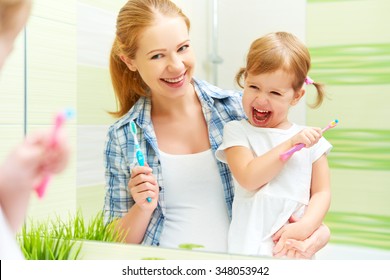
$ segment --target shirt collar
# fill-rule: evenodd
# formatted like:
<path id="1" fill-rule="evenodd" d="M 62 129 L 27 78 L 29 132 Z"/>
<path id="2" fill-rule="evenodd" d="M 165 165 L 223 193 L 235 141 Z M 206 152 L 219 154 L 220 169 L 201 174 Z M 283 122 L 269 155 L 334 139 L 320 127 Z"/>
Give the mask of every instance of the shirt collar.
<path id="1" fill-rule="evenodd" d="M 120 119 L 116 124 L 120 127 L 126 125 L 133 119 L 139 127 L 144 128 L 151 126 L 151 102 L 150 98 L 141 96 L 139 99 L 129 111 L 129 112 Z M 199 98 L 202 105 L 211 108 L 214 106 L 214 100 L 227 98 L 231 95 L 232 91 L 230 90 L 224 90 L 205 81 L 193 78 L 193 83 L 195 91 Z"/>
<path id="2" fill-rule="evenodd" d="M 232 91 L 226 90 L 222 90 L 222 89 L 207 82 L 203 80 L 199 80 L 195 78 L 193 78 L 193 84 L 195 89 L 202 104 L 206 103 L 209 107 L 213 107 L 214 105 L 214 100 L 217 99 L 222 99 L 227 98 L 231 95 Z"/>

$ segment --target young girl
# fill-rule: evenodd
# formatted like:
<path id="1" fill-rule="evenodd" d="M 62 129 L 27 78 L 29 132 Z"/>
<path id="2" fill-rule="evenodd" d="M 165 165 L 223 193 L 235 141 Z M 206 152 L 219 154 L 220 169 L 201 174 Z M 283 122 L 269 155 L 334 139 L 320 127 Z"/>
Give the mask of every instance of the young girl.
<path id="1" fill-rule="evenodd" d="M 218 149 L 216 156 L 221 162 L 227 162 L 233 174 L 235 185 L 235 197 L 233 202 L 232 219 L 228 236 L 228 249 L 230 253 L 271 256 L 274 243 L 272 236 L 278 231 L 282 239 L 291 239 L 303 240 L 309 237 L 321 224 L 330 204 L 330 188 L 329 169 L 326 156 L 332 147 L 322 136 L 321 129 L 300 126 L 289 121 L 288 114 L 290 107 L 296 105 L 305 93 L 304 84 L 312 84 L 317 88 L 318 96 L 315 106 L 320 106 L 324 97 L 323 87 L 306 76 L 310 68 L 310 55 L 306 47 L 294 35 L 283 32 L 269 34 L 253 42 L 247 57 L 247 66 L 239 71 L 235 79 L 241 87 L 241 78 L 244 78 L 244 92 L 242 102 L 247 119 L 229 122 L 224 129 L 223 143 Z M 301 143 L 305 144 L 305 148 L 295 153 L 287 160 L 280 160 L 280 154 Z M 298 222 L 287 224 L 291 215 L 302 217 Z"/>

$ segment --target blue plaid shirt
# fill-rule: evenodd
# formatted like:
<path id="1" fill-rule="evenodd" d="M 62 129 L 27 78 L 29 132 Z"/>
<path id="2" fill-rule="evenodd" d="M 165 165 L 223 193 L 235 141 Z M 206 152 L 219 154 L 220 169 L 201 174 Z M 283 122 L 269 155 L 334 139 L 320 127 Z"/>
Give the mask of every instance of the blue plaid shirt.
<path id="1" fill-rule="evenodd" d="M 151 117 L 151 102 L 149 98 L 141 97 L 125 116 L 109 127 L 104 154 L 105 160 L 106 193 L 105 197 L 104 210 L 105 221 L 110 222 L 115 218 L 123 217 L 135 203 L 128 189 L 128 182 L 131 176 L 131 170 L 136 164 L 133 138 L 130 129 L 130 121 L 134 120 L 137 126 L 137 137 L 148 164 L 152 169 L 160 188 L 158 205 L 153 214 L 145 234 L 142 244 L 147 245 L 159 245 L 160 236 L 164 226 L 164 219 L 166 211 L 166 203 L 164 197 L 164 183 L 162 175 L 159 152 L 155 133 L 153 129 Z M 223 90 L 204 81 L 193 79 L 194 88 L 199 98 L 208 127 L 211 146 L 214 154 L 223 139 L 223 128 L 226 123 L 233 120 L 239 120 L 245 117 L 241 102 L 242 94 L 237 91 Z M 225 198 L 230 219 L 234 190 L 231 173 L 227 165 L 217 161 L 224 188 Z"/>

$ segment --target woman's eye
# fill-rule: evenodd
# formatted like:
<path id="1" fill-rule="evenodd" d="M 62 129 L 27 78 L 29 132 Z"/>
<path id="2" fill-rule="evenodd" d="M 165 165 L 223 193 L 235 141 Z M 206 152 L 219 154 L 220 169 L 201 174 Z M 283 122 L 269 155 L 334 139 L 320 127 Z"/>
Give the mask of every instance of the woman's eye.
<path id="1" fill-rule="evenodd" d="M 157 54 L 151 57 L 152 60 L 158 59 L 162 57 L 162 54 Z"/>
<path id="2" fill-rule="evenodd" d="M 187 44 L 182 46 L 177 50 L 180 52 L 185 50 L 190 47 L 189 46 L 188 44 Z"/>

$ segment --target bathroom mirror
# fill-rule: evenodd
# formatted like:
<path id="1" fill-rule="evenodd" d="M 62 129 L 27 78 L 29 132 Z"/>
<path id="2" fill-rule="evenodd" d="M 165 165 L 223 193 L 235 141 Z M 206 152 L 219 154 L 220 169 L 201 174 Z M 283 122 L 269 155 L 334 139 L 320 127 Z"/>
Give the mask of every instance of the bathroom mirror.
<path id="1" fill-rule="evenodd" d="M 389 2 L 381 0 L 369 1 L 282 0 L 272 1 L 247 0 L 243 1 L 225 0 L 173 0 L 187 14 L 191 21 L 190 35 L 197 59 L 196 76 L 226 89 L 238 87 L 234 84 L 235 73 L 243 65 L 250 43 L 256 38 L 268 32 L 282 30 L 292 32 L 306 42 L 311 51 L 313 65 L 311 75 L 327 84 L 330 97 L 319 110 L 310 110 L 303 102 L 291 114 L 295 122 L 316 126 L 323 126 L 336 117 L 342 125 L 336 130 L 327 134 L 334 148 L 329 157 L 332 175 L 332 206 L 325 221 L 332 230 L 331 251 L 325 251 L 324 258 L 357 257 L 349 251 L 341 251 L 334 243 L 368 249 L 371 253 L 378 249 L 386 253 L 390 250 L 390 205 L 385 198 L 389 197 L 390 165 L 390 127 L 387 121 L 388 112 L 385 106 L 390 100 L 390 80 L 388 74 L 390 67 L 390 40 L 387 29 L 390 19 L 384 12 L 390 9 Z M 103 150 L 107 128 L 116 121 L 107 112 L 116 108 L 115 100 L 108 70 L 108 58 L 115 30 L 115 22 L 118 11 L 126 1 L 78 0 L 66 1 L 34 0 L 33 12 L 25 31 L 18 39 L 15 49 L 0 78 L 1 114 L 0 129 L 2 140 L 0 155 L 4 155 L 24 134 L 43 127 L 51 126 L 55 112 L 64 108 L 75 108 L 77 117 L 66 125 L 74 152 L 67 171 L 54 178 L 44 199 L 32 198 L 29 213 L 30 218 L 45 219 L 53 213 L 65 217 L 81 208 L 86 217 L 91 217 L 102 209 L 104 196 L 104 179 Z M 306 99 L 311 100 L 309 89 Z"/>

